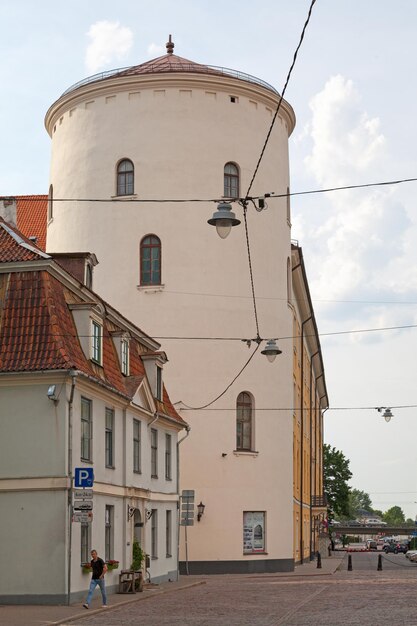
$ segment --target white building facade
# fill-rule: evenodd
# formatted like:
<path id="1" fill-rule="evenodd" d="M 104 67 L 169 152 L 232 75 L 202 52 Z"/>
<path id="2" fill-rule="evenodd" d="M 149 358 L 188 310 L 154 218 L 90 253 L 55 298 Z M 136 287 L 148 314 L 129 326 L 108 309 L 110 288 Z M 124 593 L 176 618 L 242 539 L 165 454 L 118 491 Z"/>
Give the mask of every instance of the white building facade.
<path id="1" fill-rule="evenodd" d="M 169 400 L 160 376 L 152 375 L 157 368 L 162 371 L 166 356 L 158 350 L 159 345 L 78 281 L 52 258 L 40 251 L 0 218 L 0 505 L 0 540 L 2 557 L 5 564 L 0 573 L 0 604 L 60 604 L 85 599 L 90 577 L 82 570 L 93 548 L 111 565 L 115 560 L 118 565 L 105 576 L 109 592 L 118 591 L 119 571 L 131 568 L 133 540 L 138 540 L 149 561 L 145 577 L 155 582 L 178 579 L 178 434 L 187 426 L 178 415 Z M 92 521 L 77 521 L 80 498 L 76 491 L 75 475 L 80 468 L 93 471 Z"/>
<path id="2" fill-rule="evenodd" d="M 247 215 L 260 338 L 286 337 L 280 344 L 282 353 L 272 365 L 259 351 L 230 388 L 214 403 L 251 356 L 245 341 L 257 338 L 248 267 L 247 242 L 242 223 L 223 241 L 207 223 L 221 198 L 244 197 L 280 97 L 273 87 L 253 77 L 194 63 L 175 55 L 170 42 L 167 55 L 132 68 L 83 81 L 62 95 L 48 110 L 45 123 L 52 140 L 47 250 L 54 253 L 89 249 L 100 260 L 94 274 L 96 289 L 128 317 L 144 326 L 170 352 L 165 374 L 172 400 L 191 427 L 193 433 L 183 444 L 181 462 L 181 489 L 194 490 L 196 501 L 205 504 L 204 516 L 187 530 L 189 573 L 289 571 L 293 568 L 293 433 L 292 310 L 289 302 L 291 243 L 290 209 L 287 198 L 268 199 L 269 209 L 257 213 L 250 202 Z M 292 107 L 283 100 L 266 152 L 251 192 L 254 197 L 269 193 L 286 194 L 289 187 L 288 139 L 296 123 Z M 182 534 L 180 559 L 186 569 Z M 233 204 L 238 219 L 243 220 L 239 204 Z"/>

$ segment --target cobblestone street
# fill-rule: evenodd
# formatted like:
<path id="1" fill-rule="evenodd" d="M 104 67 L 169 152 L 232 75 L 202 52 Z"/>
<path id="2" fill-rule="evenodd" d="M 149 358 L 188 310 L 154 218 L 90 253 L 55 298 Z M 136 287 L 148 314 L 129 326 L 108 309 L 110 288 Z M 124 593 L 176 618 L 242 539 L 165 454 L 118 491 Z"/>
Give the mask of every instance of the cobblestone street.
<path id="1" fill-rule="evenodd" d="M 393 555 L 388 558 L 383 557 L 383 571 L 377 572 L 378 555 L 374 553 L 352 554 L 353 571 L 347 571 L 347 554 L 335 575 L 286 578 L 271 575 L 257 576 L 218 576 L 202 579 L 202 584 L 169 593 L 161 594 L 156 591 L 154 597 L 97 613 L 66 623 L 81 626 L 101 626 L 145 624 L 149 626 L 236 626 L 354 626 L 417 626 L 417 611 L 414 599 L 417 592 L 417 566 L 408 562 L 403 555 Z"/>

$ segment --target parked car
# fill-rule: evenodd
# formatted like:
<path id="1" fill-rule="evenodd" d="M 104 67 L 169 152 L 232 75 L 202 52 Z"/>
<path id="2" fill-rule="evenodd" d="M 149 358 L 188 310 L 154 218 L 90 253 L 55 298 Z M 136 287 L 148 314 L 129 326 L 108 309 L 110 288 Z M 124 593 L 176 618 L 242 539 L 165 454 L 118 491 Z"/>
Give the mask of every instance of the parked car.
<path id="1" fill-rule="evenodd" d="M 417 559 L 417 550 L 408 550 L 405 554 L 406 558 L 408 558 L 410 560 L 414 560 L 413 558 L 415 555 Z"/>
<path id="2" fill-rule="evenodd" d="M 407 543 L 395 542 L 391 542 L 393 543 L 388 543 L 384 544 L 383 549 L 383 550 L 387 555 L 390 551 L 391 552 L 395 554 L 402 553 L 406 554 L 408 550 L 409 545 L 407 541 Z"/>
<path id="3" fill-rule="evenodd" d="M 347 523 L 348 526 L 361 526 L 361 523 L 359 521 L 355 520 L 349 520 Z"/>
<path id="4" fill-rule="evenodd" d="M 377 541 L 369 539 L 366 542 L 366 548 L 369 550 L 377 550 Z"/>

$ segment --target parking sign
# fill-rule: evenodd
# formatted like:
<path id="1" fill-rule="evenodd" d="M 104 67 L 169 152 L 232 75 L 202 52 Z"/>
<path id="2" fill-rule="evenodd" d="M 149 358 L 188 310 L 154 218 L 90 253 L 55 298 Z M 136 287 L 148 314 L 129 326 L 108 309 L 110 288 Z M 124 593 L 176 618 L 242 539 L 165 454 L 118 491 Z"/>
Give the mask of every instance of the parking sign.
<path id="1" fill-rule="evenodd" d="M 75 468 L 74 481 L 74 486 L 78 488 L 90 488 L 93 486 L 94 478 L 93 468 L 77 467 L 79 468 Z"/>

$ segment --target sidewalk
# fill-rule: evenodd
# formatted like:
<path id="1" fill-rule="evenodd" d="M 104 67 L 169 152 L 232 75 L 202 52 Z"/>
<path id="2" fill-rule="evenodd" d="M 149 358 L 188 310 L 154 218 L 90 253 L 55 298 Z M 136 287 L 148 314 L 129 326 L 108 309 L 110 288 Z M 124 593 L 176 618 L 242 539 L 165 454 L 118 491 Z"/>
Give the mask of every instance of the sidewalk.
<path id="1" fill-rule="evenodd" d="M 0 605 L 0 626 L 55 626 L 67 624 L 72 620 L 83 618 L 89 615 L 111 611 L 113 607 L 140 601 L 145 601 L 158 595 L 165 594 L 203 584 L 205 581 L 200 578 L 196 580 L 189 580 L 190 577 L 181 577 L 179 581 L 163 583 L 158 585 L 152 586 L 140 593 L 130 594 L 108 594 L 108 601 L 109 605 L 107 609 L 101 608 L 101 598 L 98 588 L 95 593 L 91 604 L 91 608 L 87 610 L 82 607 L 82 603 L 73 604 L 69 606 L 27 605 Z"/>
<path id="2" fill-rule="evenodd" d="M 322 569 L 317 569 L 317 561 L 308 562 L 302 565 L 297 565 L 294 572 L 280 573 L 260 574 L 197 576 L 182 576 L 178 582 L 169 582 L 149 587 L 141 593 L 131 594 L 109 594 L 109 608 L 102 610 L 100 593 L 97 589 L 92 602 L 91 608 L 87 610 L 82 607 L 82 602 L 68 606 L 8 605 L 0 605 L 0 626 L 55 626 L 68 624 L 73 620 L 79 620 L 92 614 L 109 612 L 114 607 L 137 602 L 142 602 L 161 594 L 165 595 L 183 589 L 206 584 L 210 580 L 215 578 L 219 580 L 229 578 L 285 578 L 319 576 L 328 576 L 334 574 L 343 560 L 345 553 L 336 553 L 331 557 L 322 558 Z"/>

